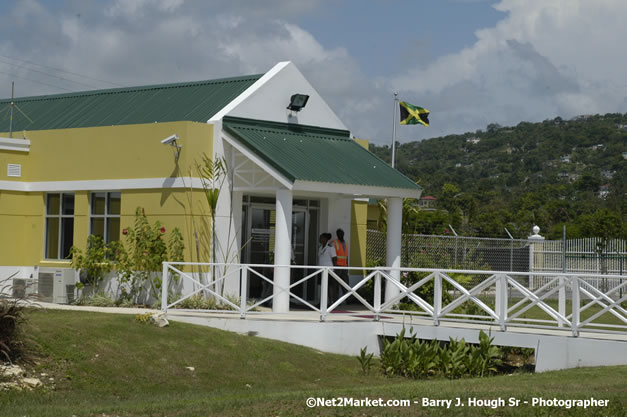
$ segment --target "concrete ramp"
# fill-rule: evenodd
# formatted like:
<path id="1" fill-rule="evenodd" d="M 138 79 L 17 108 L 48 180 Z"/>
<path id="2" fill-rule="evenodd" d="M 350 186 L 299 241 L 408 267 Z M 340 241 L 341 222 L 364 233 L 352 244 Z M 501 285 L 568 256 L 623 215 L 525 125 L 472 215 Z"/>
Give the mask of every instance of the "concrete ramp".
<path id="1" fill-rule="evenodd" d="M 512 327 L 502 332 L 498 325 L 486 325 L 442 322 L 439 326 L 433 326 L 433 321 L 386 314 L 380 321 L 374 321 L 368 315 L 354 314 L 331 314 L 326 322 L 320 322 L 318 314 L 303 312 L 296 312 L 284 314 L 266 314 L 250 315 L 244 320 L 229 314 L 196 313 L 179 310 L 168 310 L 168 320 L 189 323 L 306 346 L 325 352 L 357 356 L 362 347 L 367 347 L 369 352 L 380 353 L 380 336 L 395 336 L 405 327 L 408 335 L 411 327 L 419 339 L 448 341 L 450 337 L 459 339 L 463 338 L 470 343 L 478 343 L 480 329 L 494 337 L 494 345 L 531 348 L 535 349 L 536 372 L 591 366 L 627 365 L 627 335 L 587 332 L 581 332 L 579 337 L 573 337 L 570 330 L 523 328 Z"/>

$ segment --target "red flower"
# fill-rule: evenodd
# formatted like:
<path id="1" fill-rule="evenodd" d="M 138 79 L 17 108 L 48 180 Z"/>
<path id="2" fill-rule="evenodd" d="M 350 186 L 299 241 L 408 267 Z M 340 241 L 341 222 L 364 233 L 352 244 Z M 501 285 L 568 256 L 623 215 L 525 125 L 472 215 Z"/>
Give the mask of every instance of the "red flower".
<path id="1" fill-rule="evenodd" d="M 449 229 L 445 229 L 444 233 L 445 231 L 445 234 L 447 234 L 449 233 Z"/>
<path id="2" fill-rule="evenodd" d="M 122 231 L 122 232 L 123 235 L 127 235 L 128 233 L 128 231 L 125 227 Z"/>
<path id="3" fill-rule="evenodd" d="M 146 254 L 144 255 L 148 256 L 148 252 L 147 251 L 143 253 Z"/>
<path id="4" fill-rule="evenodd" d="M 160 231 L 162 232 L 160 233 L 165 233 L 166 232 L 166 228 L 165 227 L 161 227 Z"/>

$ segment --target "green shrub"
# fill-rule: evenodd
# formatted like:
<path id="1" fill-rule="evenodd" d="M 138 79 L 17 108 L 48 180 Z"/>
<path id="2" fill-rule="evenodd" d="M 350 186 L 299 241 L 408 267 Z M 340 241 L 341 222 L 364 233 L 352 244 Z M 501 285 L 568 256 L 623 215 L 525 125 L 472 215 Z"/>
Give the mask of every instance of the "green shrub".
<path id="1" fill-rule="evenodd" d="M 28 338 L 24 328 L 26 321 L 25 312 L 29 305 L 33 305 L 33 296 L 27 296 L 14 298 L 5 294 L 12 294 L 12 285 L 6 285 L 0 288 L 0 362 L 8 361 L 9 363 L 13 363 L 17 361 L 27 361 L 33 358 L 30 351 L 33 341 Z"/>
<path id="2" fill-rule="evenodd" d="M 367 347 L 365 347 L 360 350 L 360 356 L 357 357 L 362 369 L 363 374 L 369 374 L 370 371 L 372 367 L 374 354 L 372 353 L 368 354 L 367 351 Z"/>
<path id="3" fill-rule="evenodd" d="M 75 305 L 84 306 L 109 307 L 113 307 L 117 306 L 116 301 L 111 297 L 103 293 L 99 293 L 92 295 L 82 295 L 75 300 L 73 304 Z"/>
<path id="4" fill-rule="evenodd" d="M 502 363 L 500 349 L 492 344 L 493 339 L 481 330 L 479 336 L 479 345 L 467 344 L 464 339 L 459 340 L 450 338 L 448 344 L 441 344 L 437 339 L 428 342 L 417 339 L 415 334 L 408 338 L 405 337 L 405 328 L 391 342 L 385 338 L 380 360 L 382 372 L 389 376 L 402 376 L 417 379 L 435 376 L 441 376 L 451 379 L 456 379 L 466 376 L 474 376 L 483 377 L 497 372 L 498 368 Z"/>
<path id="5" fill-rule="evenodd" d="M 147 313 L 139 314 L 136 315 L 135 320 L 140 323 L 144 324 L 148 324 L 150 321 L 152 314 L 153 313 L 148 312 Z"/>

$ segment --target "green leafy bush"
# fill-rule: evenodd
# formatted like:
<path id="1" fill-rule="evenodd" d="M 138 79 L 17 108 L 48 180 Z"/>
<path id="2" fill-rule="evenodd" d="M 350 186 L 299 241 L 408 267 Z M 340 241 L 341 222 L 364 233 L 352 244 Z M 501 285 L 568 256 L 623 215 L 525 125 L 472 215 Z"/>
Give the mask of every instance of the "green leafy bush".
<path id="1" fill-rule="evenodd" d="M 382 372 L 389 376 L 401 376 L 418 379 L 434 376 L 440 376 L 452 379 L 457 379 L 465 376 L 476 377 L 481 377 L 496 373 L 502 362 L 500 349 L 492 344 L 493 339 L 484 332 L 480 330 L 479 339 L 479 345 L 467 344 L 464 339 L 459 340 L 450 338 L 448 344 L 441 344 L 438 340 L 426 341 L 420 341 L 414 333 L 407 339 L 404 328 L 391 342 L 385 338 L 380 360 Z"/>
<path id="2" fill-rule="evenodd" d="M 162 265 L 163 261 L 180 262 L 184 261 L 184 247 L 183 238 L 178 228 L 174 228 L 167 237 L 166 229 L 157 221 L 150 225 L 143 208 L 137 207 L 134 225 L 123 229 L 122 233 L 125 237 L 124 241 L 117 241 L 106 244 L 101 237 L 94 235 L 89 236 L 87 242 L 87 249 L 83 251 L 76 247 L 71 247 L 72 267 L 85 272 L 89 283 L 96 293 L 105 275 L 116 269 L 121 285 L 121 292 L 119 303 L 127 305 L 135 303 L 145 288 L 152 297 L 156 298 L 160 295 L 162 280 Z M 78 301 L 89 305 L 104 301 L 97 295 Z M 178 282 L 179 274 L 171 274 L 169 281 L 172 284 Z M 83 284 L 78 284 L 80 289 Z"/>
<path id="3" fill-rule="evenodd" d="M 150 321 L 152 314 L 153 313 L 148 312 L 147 313 L 139 314 L 136 315 L 135 318 L 136 321 L 143 324 L 148 324 Z"/>
<path id="4" fill-rule="evenodd" d="M 0 363 L 5 361 L 12 363 L 19 361 L 27 361 L 33 357 L 30 350 L 33 341 L 28 338 L 24 330 L 26 322 L 25 312 L 28 306 L 33 304 L 32 296 L 16 297 L 11 297 L 5 294 L 12 294 L 12 285 L 6 285 L 0 288 Z"/>
<path id="5" fill-rule="evenodd" d="M 373 360 L 374 354 L 372 353 L 367 354 L 367 347 L 365 347 L 360 350 L 360 356 L 357 357 L 362 369 L 363 374 L 369 374 L 373 364 Z"/>
<path id="6" fill-rule="evenodd" d="M 77 246 L 72 246 L 70 250 L 71 264 L 74 269 L 81 271 L 85 274 L 88 284 L 96 291 L 97 291 L 105 275 L 115 268 L 114 259 L 112 255 L 113 250 L 110 245 L 106 245 L 102 237 L 95 235 L 89 235 L 87 241 L 87 248 L 84 254 Z M 78 289 L 83 288 L 83 283 L 77 283 Z"/>

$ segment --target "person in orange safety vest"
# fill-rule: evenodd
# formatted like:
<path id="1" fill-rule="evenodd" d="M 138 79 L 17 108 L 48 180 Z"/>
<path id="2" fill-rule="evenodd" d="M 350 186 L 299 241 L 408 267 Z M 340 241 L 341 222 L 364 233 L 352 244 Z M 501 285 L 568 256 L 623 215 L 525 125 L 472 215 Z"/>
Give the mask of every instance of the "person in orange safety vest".
<path id="1" fill-rule="evenodd" d="M 336 260 L 336 266 L 341 267 L 348 267 L 348 246 L 344 239 L 344 231 L 340 228 L 336 230 L 336 235 L 337 239 L 333 240 L 332 244 L 335 250 L 337 259 Z M 347 284 L 349 284 L 349 275 L 347 269 L 339 269 L 334 272 Z M 336 299 L 340 299 L 339 298 L 343 292 L 339 283 L 337 283 Z"/>

